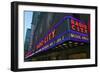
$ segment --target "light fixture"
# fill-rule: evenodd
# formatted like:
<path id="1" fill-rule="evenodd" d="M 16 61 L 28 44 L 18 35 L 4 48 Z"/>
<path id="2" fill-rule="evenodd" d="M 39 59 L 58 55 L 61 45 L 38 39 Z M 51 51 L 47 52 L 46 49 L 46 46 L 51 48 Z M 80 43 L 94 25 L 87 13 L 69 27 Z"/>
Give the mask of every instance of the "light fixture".
<path id="1" fill-rule="evenodd" d="M 64 45 L 68 45 L 65 43 L 63 44 L 62 45 L 66 46 Z"/>
<path id="2" fill-rule="evenodd" d="M 73 43 L 76 44 L 78 44 L 78 42 Z"/>
<path id="3" fill-rule="evenodd" d="M 70 40 L 69 43 L 72 43 Z"/>

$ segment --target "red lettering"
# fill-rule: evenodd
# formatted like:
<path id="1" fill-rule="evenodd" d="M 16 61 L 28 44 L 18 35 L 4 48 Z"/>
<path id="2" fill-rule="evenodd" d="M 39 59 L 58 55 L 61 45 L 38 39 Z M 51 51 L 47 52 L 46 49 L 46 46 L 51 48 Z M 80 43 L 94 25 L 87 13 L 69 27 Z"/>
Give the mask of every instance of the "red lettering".
<path id="1" fill-rule="evenodd" d="M 79 27 L 79 22 L 77 20 L 75 25 L 77 26 L 75 27 Z"/>
<path id="2" fill-rule="evenodd" d="M 75 25 L 72 25 L 71 27 L 74 31 L 75 29 Z"/>
<path id="3" fill-rule="evenodd" d="M 38 49 L 47 43 L 47 42 L 55 37 L 55 30 L 53 31 L 46 36 L 36 47 Z"/>
<path id="4" fill-rule="evenodd" d="M 54 39 L 55 35 L 55 29 L 52 33 L 52 36 Z"/>
<path id="5" fill-rule="evenodd" d="M 71 24 L 75 25 L 74 24 L 74 20 L 72 19 L 71 19 Z"/>
<path id="6" fill-rule="evenodd" d="M 71 29 L 82 33 L 88 33 L 88 28 L 86 24 L 84 23 L 82 23 L 78 21 L 71 19 Z"/>

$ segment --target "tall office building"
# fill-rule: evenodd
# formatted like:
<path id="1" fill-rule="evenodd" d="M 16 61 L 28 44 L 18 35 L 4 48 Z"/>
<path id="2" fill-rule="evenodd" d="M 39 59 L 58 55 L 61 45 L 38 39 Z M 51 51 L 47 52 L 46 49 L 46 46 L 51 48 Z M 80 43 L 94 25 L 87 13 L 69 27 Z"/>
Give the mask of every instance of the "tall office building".
<path id="1" fill-rule="evenodd" d="M 25 54 L 28 52 L 30 40 L 31 29 L 27 29 L 26 34 L 24 46 L 24 50 Z"/>
<path id="2" fill-rule="evenodd" d="M 39 25 L 37 24 L 39 20 L 40 12 L 33 12 L 32 21 L 31 25 L 31 29 L 30 42 L 29 51 L 34 50 L 34 44 L 33 46 L 34 42 L 33 40 L 34 38 L 36 27 Z"/>

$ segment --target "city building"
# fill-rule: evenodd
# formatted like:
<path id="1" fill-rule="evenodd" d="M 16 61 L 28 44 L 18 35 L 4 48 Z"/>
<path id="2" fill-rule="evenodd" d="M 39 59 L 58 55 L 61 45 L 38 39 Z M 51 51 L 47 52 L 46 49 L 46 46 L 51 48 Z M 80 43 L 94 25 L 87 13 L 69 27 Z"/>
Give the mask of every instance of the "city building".
<path id="1" fill-rule="evenodd" d="M 33 41 L 35 33 L 36 27 L 38 26 L 37 22 L 38 23 L 40 12 L 33 12 L 33 14 L 31 26 L 31 30 L 30 41 L 29 51 L 34 49 L 33 48 L 34 44 L 33 46 L 34 41 Z"/>
<path id="2" fill-rule="evenodd" d="M 34 17 L 36 18 L 33 17 L 32 22 L 36 25 L 34 32 L 33 30 L 31 31 L 35 33 L 34 34 L 32 37 L 33 37 L 31 46 L 32 46 L 32 50 L 33 50 L 32 54 L 26 56 L 26 59 L 29 61 L 34 61 L 57 60 L 74 59 L 85 59 L 90 58 L 90 38 L 89 36 L 90 32 L 88 30 L 89 16 L 91 15 L 85 14 L 79 14 L 65 13 L 61 13 L 45 12 L 39 12 L 39 14 L 38 18 Z M 35 20 L 39 19 L 38 20 L 38 21 Z M 33 26 L 32 28 L 34 28 Z M 34 23 L 35 22 L 37 23 Z"/>
<path id="3" fill-rule="evenodd" d="M 26 35 L 24 43 L 24 52 L 26 55 L 29 49 L 29 47 L 30 39 L 31 29 L 27 29 L 26 34 Z"/>

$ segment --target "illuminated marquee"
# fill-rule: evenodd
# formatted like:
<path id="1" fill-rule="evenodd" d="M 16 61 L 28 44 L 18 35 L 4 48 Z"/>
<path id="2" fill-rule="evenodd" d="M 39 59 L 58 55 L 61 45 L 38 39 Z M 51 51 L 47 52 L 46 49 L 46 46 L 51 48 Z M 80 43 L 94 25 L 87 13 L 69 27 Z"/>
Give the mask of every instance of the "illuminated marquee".
<path id="1" fill-rule="evenodd" d="M 37 49 L 41 47 L 47 43 L 47 42 L 55 37 L 55 30 L 54 30 L 46 36 L 36 47 Z"/>
<path id="2" fill-rule="evenodd" d="M 83 42 L 88 42 L 89 41 L 88 32 L 88 27 L 85 22 L 80 22 L 82 21 L 78 20 L 77 19 L 70 16 L 63 18 L 59 23 L 54 26 L 50 33 L 46 35 L 47 36 L 43 38 L 36 46 L 37 52 L 36 50 L 37 53 L 43 51 L 43 50 L 51 48 L 60 44 L 64 42 L 69 40 Z M 56 29 L 55 27 L 56 25 Z M 71 23 L 68 23 L 69 22 Z M 62 30 L 64 31 L 61 31 Z"/>

